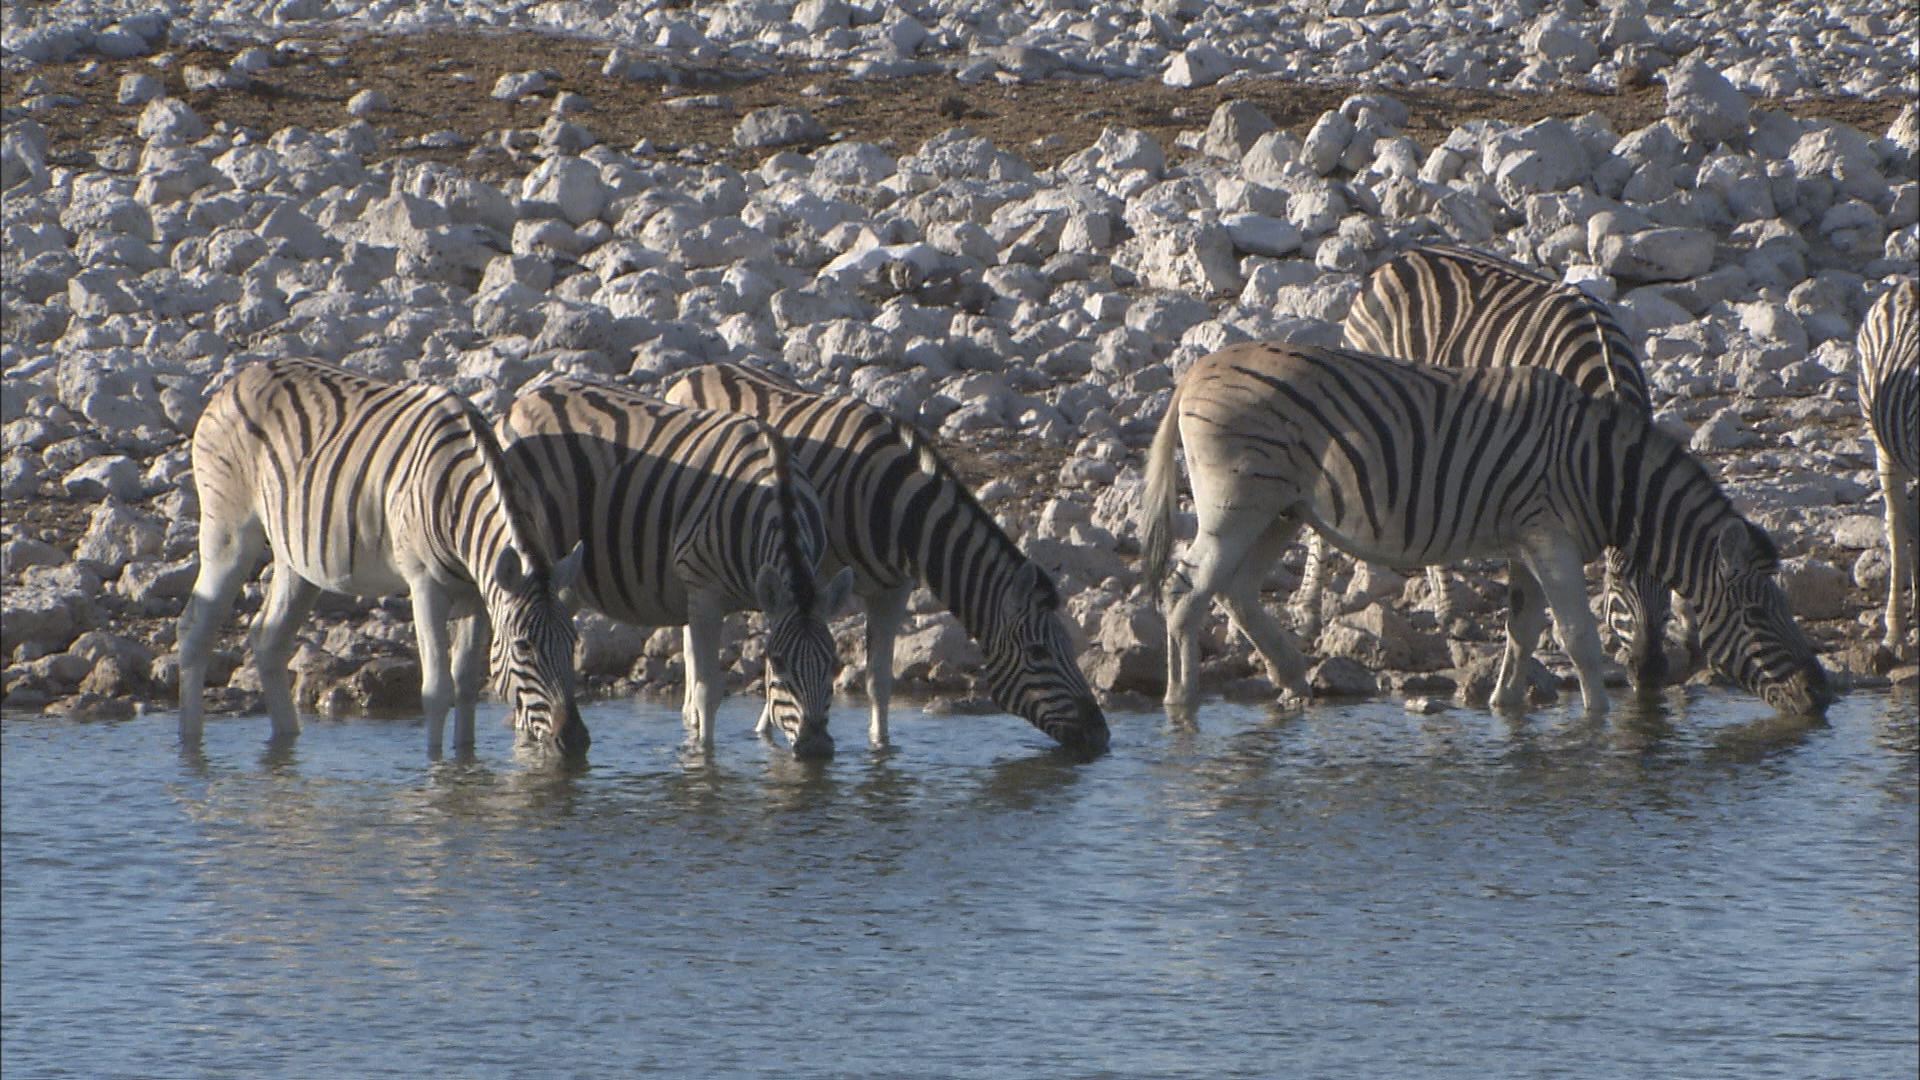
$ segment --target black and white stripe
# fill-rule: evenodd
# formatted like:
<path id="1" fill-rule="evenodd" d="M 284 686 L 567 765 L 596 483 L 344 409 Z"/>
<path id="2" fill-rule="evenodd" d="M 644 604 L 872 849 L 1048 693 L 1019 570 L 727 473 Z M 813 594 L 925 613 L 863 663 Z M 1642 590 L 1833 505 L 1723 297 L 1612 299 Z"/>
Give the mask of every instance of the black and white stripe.
<path id="1" fill-rule="evenodd" d="M 1277 683 L 1303 694 L 1305 663 L 1258 597 L 1264 571 L 1304 525 L 1349 554 L 1391 565 L 1435 565 L 1469 558 L 1506 557 L 1514 564 L 1507 646 L 1493 698 L 1499 708 L 1522 704 L 1521 664 L 1544 628 L 1547 601 L 1592 713 L 1606 709 L 1598 634 L 1585 598 L 1582 566 L 1610 546 L 1621 550 L 1627 568 L 1679 593 L 1698 613 L 1703 650 L 1713 666 L 1784 711 L 1820 711 L 1833 696 L 1813 650 L 1793 619 L 1777 579 L 1778 558 L 1766 534 L 1742 518 L 1699 462 L 1630 405 L 1582 394 L 1573 383 L 1537 367 L 1452 370 L 1337 349 L 1248 343 L 1203 357 L 1182 377 L 1150 450 L 1143 521 L 1145 581 L 1159 589 L 1171 561 L 1177 446 L 1184 447 L 1199 527 L 1189 555 L 1192 589 L 1170 612 L 1168 704 L 1179 711 L 1193 707 L 1199 621 L 1216 594 L 1265 659 Z"/>
<path id="2" fill-rule="evenodd" d="M 1901 604 L 1902 588 L 1912 591 L 1909 604 L 1920 603 L 1920 557 L 1916 557 L 1915 545 L 1920 533 L 1913 483 L 1920 477 L 1920 283 L 1906 277 L 1887 290 L 1870 309 L 1858 332 L 1861 401 L 1876 449 L 1879 475 L 1885 502 L 1891 572 L 1885 616 L 1884 645 L 1898 655 L 1912 655 L 1917 651 L 1907 632 L 1913 625 L 1909 606 Z"/>
<path id="3" fill-rule="evenodd" d="M 866 611 L 870 737 L 875 744 L 886 742 L 894 641 L 915 583 L 923 583 L 983 648 L 987 689 L 993 700 L 1068 747 L 1098 750 L 1109 741 L 1106 720 L 1077 664 L 1062 618 L 1062 597 L 1049 575 L 1020 551 L 920 432 L 856 398 L 813 393 L 767 372 L 734 364 L 717 364 L 695 369 L 669 389 L 668 400 L 757 416 L 780 431 L 826 504 L 830 562 L 851 568 Z"/>
<path id="4" fill-rule="evenodd" d="M 1342 326 L 1345 347 L 1432 365 L 1468 368 L 1534 366 L 1572 380 L 1585 394 L 1615 398 L 1648 416 L 1651 401 L 1637 350 L 1603 301 L 1536 270 L 1487 253 L 1449 244 L 1411 248 L 1378 267 L 1368 278 Z M 1615 554 L 1605 564 L 1608 629 L 1627 644 L 1628 664 L 1641 688 L 1658 687 L 1667 677 L 1663 639 L 1670 608 L 1667 592 L 1648 580 L 1625 577 Z M 1308 617 L 1317 617 L 1325 571 L 1318 540 L 1310 536 L 1308 570 L 1301 603 Z M 1428 570 L 1443 628 L 1451 621 L 1439 569 Z"/>
<path id="5" fill-rule="evenodd" d="M 760 610 L 766 621 L 766 706 L 761 723 L 784 731 L 798 755 L 830 754 L 834 745 L 827 727 L 837 655 L 826 619 L 844 602 L 852 576 L 843 572 L 822 589 L 815 576 L 826 541 L 819 500 L 804 474 L 792 467 L 786 443 L 768 426 L 748 417 L 680 406 L 613 387 L 558 379 L 523 394 L 508 413 L 508 459 L 532 478 L 543 526 L 557 545 L 584 542 L 586 557 L 579 588 L 585 603 L 615 619 L 646 626 L 684 625 L 687 688 L 683 715 L 700 740 L 711 745 L 714 714 L 725 690 L 719 660 L 721 618 L 734 611 Z"/>
<path id="6" fill-rule="evenodd" d="M 204 677 L 213 640 L 264 549 L 272 549 L 274 573 L 256 626 L 253 654 L 276 733 L 299 730 L 287 668 L 296 632 L 323 590 L 366 596 L 410 592 L 423 672 L 422 695 L 430 750 L 438 751 L 448 706 L 456 708 L 456 747 L 472 746 L 474 707 L 486 669 L 480 665 L 490 646 L 494 680 L 522 733 L 574 753 L 585 749 L 589 738 L 574 701 L 574 633 L 570 616 L 554 597 L 580 566 L 579 552 L 552 564 L 506 477 L 501 452 L 486 421 L 469 402 L 439 387 L 388 383 L 310 360 L 280 359 L 244 368 L 215 394 L 196 426 L 191 461 L 201 509 L 199 576 L 179 625 L 182 734 L 197 738 L 202 722 Z"/>

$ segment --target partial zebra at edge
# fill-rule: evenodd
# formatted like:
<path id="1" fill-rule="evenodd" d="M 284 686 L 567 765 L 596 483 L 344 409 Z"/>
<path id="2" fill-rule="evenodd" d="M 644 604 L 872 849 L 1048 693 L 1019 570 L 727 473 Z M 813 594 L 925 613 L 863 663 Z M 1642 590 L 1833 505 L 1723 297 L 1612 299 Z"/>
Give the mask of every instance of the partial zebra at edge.
<path id="1" fill-rule="evenodd" d="M 1875 449 L 1878 474 L 1883 495 L 1889 548 L 1889 577 L 1882 646 L 1896 657 L 1913 657 L 1920 649 L 1911 632 L 1920 622 L 1911 614 L 1920 601 L 1920 555 L 1914 550 L 1920 539 L 1920 502 L 1912 488 L 1920 476 L 1920 282 L 1904 277 L 1887 289 L 1868 311 L 1857 336 L 1861 404 Z M 1903 590 L 1911 599 L 1902 604 Z"/>

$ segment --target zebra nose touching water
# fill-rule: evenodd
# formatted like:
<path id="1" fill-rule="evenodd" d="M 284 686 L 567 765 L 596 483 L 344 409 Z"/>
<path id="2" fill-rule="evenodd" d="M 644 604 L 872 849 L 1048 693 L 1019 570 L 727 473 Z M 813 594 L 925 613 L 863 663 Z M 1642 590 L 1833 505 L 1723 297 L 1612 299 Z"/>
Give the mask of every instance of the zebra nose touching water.
<path id="1" fill-rule="evenodd" d="M 490 652 L 495 685 L 525 738 L 572 754 L 584 751 L 590 741 L 574 697 L 572 618 L 556 598 L 580 567 L 580 551 L 551 564 L 507 477 L 500 450 L 486 421 L 471 404 L 444 389 L 420 384 L 391 384 L 306 359 L 281 359 L 244 368 L 212 397 L 194 432 L 190 457 L 201 510 L 198 578 L 179 623 L 181 732 L 184 740 L 200 738 L 204 681 L 213 642 L 241 587 L 270 547 L 274 570 L 253 640 L 254 661 L 276 735 L 290 735 L 300 728 L 288 670 L 297 632 L 323 590 L 366 596 L 410 593 L 422 672 L 422 702 L 430 751 L 439 751 L 448 707 L 456 713 L 456 748 L 472 747 L 475 707 Z"/>
<path id="2" fill-rule="evenodd" d="M 871 743 L 887 743 L 894 642 L 915 583 L 923 584 L 982 646 L 988 693 L 994 701 L 1075 752 L 1099 753 L 1109 746 L 1109 725 L 1077 663 L 1065 625 L 1061 593 L 1049 575 L 1020 551 L 922 434 L 855 397 L 815 393 L 761 369 L 723 362 L 693 369 L 668 389 L 667 400 L 689 406 L 738 412 L 759 418 L 780 432 L 826 505 L 830 561 L 855 571 L 854 589 L 865 606 Z"/>
<path id="3" fill-rule="evenodd" d="M 1533 368 L 1448 369 L 1343 350 L 1274 344 L 1235 345 L 1197 360 L 1179 381 L 1150 449 L 1142 521 L 1145 584 L 1159 591 L 1172 563 L 1177 448 L 1185 451 L 1198 529 L 1186 556 L 1190 589 L 1170 609 L 1167 705 L 1188 714 L 1196 703 L 1199 624 L 1215 596 L 1260 653 L 1276 683 L 1305 697 L 1305 662 L 1258 594 L 1264 573 L 1304 526 L 1356 557 L 1398 566 L 1425 566 L 1491 556 L 1510 560 L 1512 606 L 1492 703 L 1506 710 L 1523 705 L 1522 665 L 1544 628 L 1549 604 L 1561 642 L 1576 667 L 1586 709 L 1595 715 L 1607 709 L 1597 628 L 1585 596 L 1583 566 L 1609 547 L 1618 550 L 1627 569 L 1679 594 L 1695 611 L 1704 654 L 1715 668 L 1785 713 L 1822 713 L 1834 696 L 1824 671 L 1790 611 L 1777 578 L 1779 557 L 1766 534 L 1741 517 L 1701 464 L 1630 405 L 1586 395 L 1559 375 Z"/>
<path id="4" fill-rule="evenodd" d="M 577 589 L 587 605 L 617 620 L 645 626 L 684 626 L 686 689 L 683 717 L 702 743 L 712 746 L 714 716 L 725 690 L 719 650 L 722 618 L 733 611 L 758 610 L 764 615 L 767 661 L 761 730 L 779 728 L 799 756 L 826 756 L 834 750 L 827 723 L 837 656 L 827 618 L 845 602 L 853 575 L 844 569 L 822 587 L 816 574 L 826 540 L 819 501 L 804 475 L 792 467 L 786 444 L 773 429 L 749 417 L 683 407 L 613 387 L 562 379 L 528 390 L 514 403 L 506 420 L 508 461 L 537 495 L 538 518 L 553 544 L 584 544 L 585 558 Z"/>

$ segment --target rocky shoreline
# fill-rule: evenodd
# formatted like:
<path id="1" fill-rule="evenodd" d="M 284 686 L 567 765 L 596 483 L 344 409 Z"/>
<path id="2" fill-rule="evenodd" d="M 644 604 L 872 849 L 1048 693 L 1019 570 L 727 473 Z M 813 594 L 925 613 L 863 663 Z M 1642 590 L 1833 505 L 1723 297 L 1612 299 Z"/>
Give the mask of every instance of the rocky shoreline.
<path id="1" fill-rule="evenodd" d="M 1067 20 L 1019 4 L 988 28 L 958 5 L 901 13 L 839 4 L 642 5 L 640 15 L 551 3 L 479 52 L 470 39 L 357 38 L 370 10 L 289 0 L 258 24 L 149 20 L 105 4 L 64 22 L 38 8 L 8 8 L 3 166 L 5 271 L 0 300 L 5 709 L 110 718 L 173 704 L 173 622 L 193 581 L 197 519 L 185 442 L 211 385 L 248 359 L 297 354 L 454 387 L 496 416 L 528 380 L 549 371 L 657 389 L 684 367 L 721 358 L 777 365 L 807 384 L 857 393 L 932 432 L 1013 538 L 1061 580 L 1094 684 L 1117 703 L 1152 705 L 1165 672 L 1161 622 L 1135 580 L 1141 459 L 1176 373 L 1199 355 L 1241 340 L 1332 341 L 1366 271 L 1408 243 L 1448 237 L 1539 265 L 1612 301 L 1644 351 L 1659 422 L 1687 438 L 1747 513 L 1780 543 L 1789 593 L 1826 661 L 1856 686 L 1914 680 L 1913 659 L 1877 650 L 1887 577 L 1881 498 L 1854 382 L 1853 334 L 1870 301 L 1920 259 L 1920 115 L 1909 55 L 1915 19 L 1894 5 L 1785 6 L 1832 48 L 1772 53 L 1711 34 L 1718 8 L 1547 7 L 1478 35 L 1457 27 L 1416 48 L 1420 11 L 1335 2 L 1297 29 L 1308 55 L 1333 57 L 1302 83 L 1297 61 L 1258 42 L 1288 28 L 1221 4 L 1148 3 L 1145 32 L 1109 4 L 1057 5 Z M 1501 623 L 1500 568 L 1453 574 L 1455 627 L 1436 626 L 1425 575 L 1345 565 L 1328 590 L 1312 681 L 1327 696 L 1395 693 L 1417 710 L 1484 698 Z M 293 661 L 302 707 L 324 715 L 408 710 L 419 685 L 405 603 L 325 600 Z M 679 693 L 678 636 L 582 617 L 581 665 L 591 694 Z M 897 647 L 900 686 L 969 710 L 979 651 L 922 592 Z M 257 700 L 243 629 L 261 596 L 247 587 L 211 677 L 210 707 L 245 711 Z M 1271 696 L 1248 650 L 1216 619 L 1205 645 L 1205 685 L 1232 695 Z M 723 655 L 738 691 L 752 690 L 760 642 L 735 619 Z M 846 689 L 860 687 L 860 619 L 839 619 Z M 1021 114 L 1029 103 L 1093 94 L 1077 112 Z M 565 8 L 572 39 L 526 35 Z M 1401 89 L 1329 88 L 1368 70 Z M 1296 551 L 1269 581 L 1284 594 L 1299 576 Z M 1477 59 L 1517 40 L 1518 66 Z"/>

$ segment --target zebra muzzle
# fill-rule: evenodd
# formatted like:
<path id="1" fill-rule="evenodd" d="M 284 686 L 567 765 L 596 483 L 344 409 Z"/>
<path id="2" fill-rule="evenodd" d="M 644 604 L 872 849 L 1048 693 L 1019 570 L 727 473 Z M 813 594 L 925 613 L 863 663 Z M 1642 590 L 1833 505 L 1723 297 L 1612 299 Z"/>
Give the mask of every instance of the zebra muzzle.
<path id="1" fill-rule="evenodd" d="M 825 726 L 823 724 L 806 727 L 793 738 L 792 751 L 796 758 L 823 759 L 833 757 L 835 750 L 835 742 Z"/>

